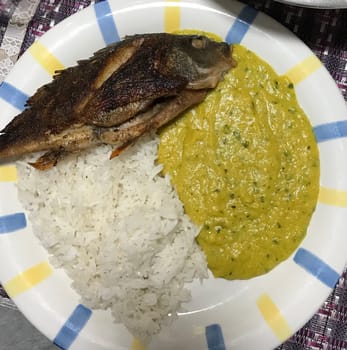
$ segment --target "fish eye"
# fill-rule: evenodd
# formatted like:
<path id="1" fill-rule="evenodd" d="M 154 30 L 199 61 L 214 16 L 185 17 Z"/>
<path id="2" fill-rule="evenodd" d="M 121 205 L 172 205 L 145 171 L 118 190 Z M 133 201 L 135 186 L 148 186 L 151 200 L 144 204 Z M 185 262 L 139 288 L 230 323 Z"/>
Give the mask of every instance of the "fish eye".
<path id="1" fill-rule="evenodd" d="M 202 49 L 206 47 L 206 40 L 203 39 L 205 38 L 195 38 L 193 39 L 192 40 L 192 46 L 197 49 Z"/>

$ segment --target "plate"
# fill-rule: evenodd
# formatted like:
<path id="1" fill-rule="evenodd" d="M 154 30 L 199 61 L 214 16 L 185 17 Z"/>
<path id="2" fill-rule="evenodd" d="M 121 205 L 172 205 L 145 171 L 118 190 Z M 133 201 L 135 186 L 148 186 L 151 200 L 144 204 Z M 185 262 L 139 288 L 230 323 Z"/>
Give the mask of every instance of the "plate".
<path id="1" fill-rule="evenodd" d="M 327 8 L 325 9 L 334 8 L 347 8 L 347 1 L 345 0 L 276 0 L 276 1 L 285 3 L 291 5 L 295 5 L 307 7 L 318 8 Z"/>
<path id="2" fill-rule="evenodd" d="M 347 254 L 347 238 L 345 231 L 347 224 L 347 125 L 345 103 L 333 80 L 320 62 L 306 46 L 277 22 L 241 3 L 230 1 L 138 1 L 117 0 L 100 2 L 66 19 L 48 32 L 28 49 L 19 60 L 0 88 L 1 127 L 8 123 L 23 107 L 26 99 L 41 85 L 50 81 L 55 69 L 74 65 L 78 59 L 89 57 L 96 50 L 128 34 L 167 31 L 183 28 L 194 28 L 216 33 L 231 43 L 242 43 L 272 65 L 279 74 L 288 74 L 294 83 L 299 102 L 309 117 L 314 128 L 319 146 L 321 161 L 321 186 L 318 204 L 305 239 L 291 257 L 267 274 L 247 281 L 232 281 L 210 278 L 201 285 L 197 282 L 191 285 L 192 301 L 184 306 L 187 311 L 181 314 L 169 329 L 161 331 L 148 348 L 153 350 L 200 349 L 271 349 L 283 342 L 302 326 L 314 313 L 330 293 L 345 265 Z M 48 261 L 48 255 L 32 233 L 31 226 L 17 198 L 16 183 L 16 168 L 12 163 L 0 167 L 0 281 L 24 315 L 44 334 L 63 349 L 99 350 L 104 349 L 141 349 L 140 345 L 121 324 L 113 324 L 109 313 L 90 309 L 80 304 L 79 297 L 70 287 L 70 281 L 63 271 L 52 268 Z"/>

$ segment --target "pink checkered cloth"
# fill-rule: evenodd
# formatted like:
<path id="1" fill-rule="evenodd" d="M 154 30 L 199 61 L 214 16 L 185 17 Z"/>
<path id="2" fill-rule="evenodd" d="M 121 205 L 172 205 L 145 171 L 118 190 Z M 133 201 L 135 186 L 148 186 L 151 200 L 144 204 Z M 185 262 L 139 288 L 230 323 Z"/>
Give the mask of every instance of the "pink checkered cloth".
<path id="1" fill-rule="evenodd" d="M 320 10 L 284 5 L 271 0 L 241 0 L 256 9 L 266 13 L 281 23 L 297 35 L 301 40 L 305 42 L 324 64 L 334 79 L 346 101 L 347 99 L 347 10 Z M 279 350 L 347 350 L 347 268 L 340 278 L 331 294 L 307 324 L 286 342 L 276 349 Z M 91 0 L 41 0 L 34 15 L 30 21 L 20 49 L 20 55 L 34 42 L 35 38 L 39 37 L 58 22 L 90 4 Z M 9 21 L 20 0 L 0 0 L 0 46 Z M 8 298 L 5 291 L 0 287 L 0 297 Z"/>

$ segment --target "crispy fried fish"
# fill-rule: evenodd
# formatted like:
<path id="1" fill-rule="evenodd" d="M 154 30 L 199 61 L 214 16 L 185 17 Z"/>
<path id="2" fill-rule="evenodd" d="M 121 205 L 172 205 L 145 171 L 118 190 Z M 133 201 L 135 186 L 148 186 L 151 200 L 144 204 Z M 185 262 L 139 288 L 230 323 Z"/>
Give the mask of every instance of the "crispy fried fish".
<path id="1" fill-rule="evenodd" d="M 207 90 L 214 88 L 233 64 L 231 58 L 231 47 L 226 43 L 218 43 L 204 36 L 194 35 L 180 35 L 160 33 L 129 36 L 123 40 L 98 51 L 88 60 L 79 61 L 77 66 L 56 72 L 52 82 L 40 88 L 27 102 L 27 108 L 10 122 L 1 132 L 0 139 L 0 160 L 16 157 L 31 152 L 48 151 L 31 165 L 41 170 L 49 169 L 57 163 L 66 153 L 73 152 L 101 144 L 109 144 L 117 146 L 111 157 L 118 155 L 121 151 L 146 132 L 157 129 L 171 120 L 191 106 L 200 102 L 205 98 Z"/>

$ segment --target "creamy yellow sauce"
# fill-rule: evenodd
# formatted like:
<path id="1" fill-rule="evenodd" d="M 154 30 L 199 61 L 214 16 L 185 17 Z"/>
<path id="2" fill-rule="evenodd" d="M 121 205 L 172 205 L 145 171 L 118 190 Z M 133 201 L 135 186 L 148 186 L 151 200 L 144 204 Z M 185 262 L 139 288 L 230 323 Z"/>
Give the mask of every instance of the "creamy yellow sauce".
<path id="1" fill-rule="evenodd" d="M 288 257 L 297 247 L 304 237 L 317 201 L 319 185 L 319 155 L 311 125 L 297 102 L 293 85 L 286 76 L 278 76 L 270 66 L 243 46 L 235 45 L 232 56 L 238 66 L 230 71 L 216 89 L 209 93 L 205 101 L 189 111 L 161 131 L 158 161 L 164 165 L 164 172 L 169 174 L 189 217 L 202 228 L 196 240 L 206 254 L 208 265 L 214 276 L 229 279 L 246 279 L 266 273 Z"/>

